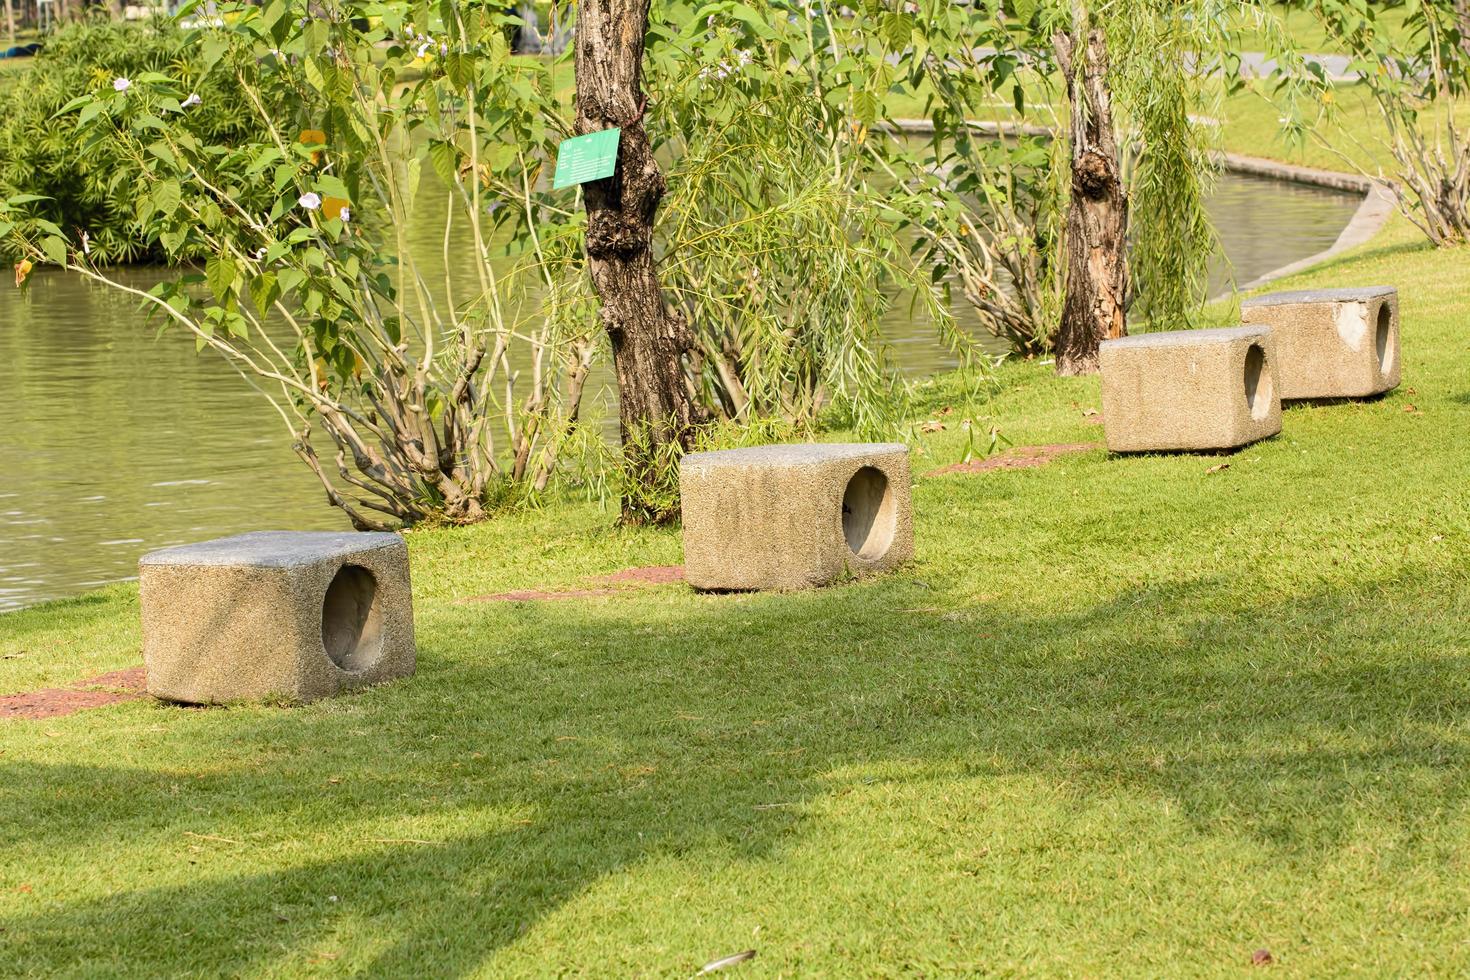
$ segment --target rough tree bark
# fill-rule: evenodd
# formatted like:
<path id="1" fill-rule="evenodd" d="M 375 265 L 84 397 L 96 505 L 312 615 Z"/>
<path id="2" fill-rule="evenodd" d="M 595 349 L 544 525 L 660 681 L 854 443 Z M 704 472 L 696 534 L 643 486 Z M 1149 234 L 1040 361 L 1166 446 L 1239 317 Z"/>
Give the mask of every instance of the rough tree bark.
<path id="1" fill-rule="evenodd" d="M 1127 252 L 1128 203 L 1123 184 L 1108 81 L 1108 53 L 1102 29 L 1087 30 L 1079 17 L 1071 33 L 1057 33 L 1053 45 L 1066 80 L 1070 107 L 1071 181 L 1065 232 L 1066 265 L 1064 305 L 1054 344 L 1058 374 L 1069 375 L 1097 372 L 1100 341 L 1125 335 L 1130 286 Z"/>
<path id="2" fill-rule="evenodd" d="M 622 127 L 617 170 L 611 178 L 589 182 L 583 188 L 587 216 L 586 249 L 593 282 L 601 302 L 601 321 L 610 338 L 619 393 L 620 432 L 632 490 L 623 496 L 623 520 L 635 523 L 673 519 L 678 512 L 654 501 L 668 496 L 657 492 L 659 480 L 668 478 L 668 450 L 675 445 L 689 450 L 702 418 L 686 382 L 684 357 L 695 345 L 684 319 L 663 301 L 652 249 L 654 219 L 666 186 L 643 127 L 644 96 L 640 83 L 650 0 L 580 0 L 575 40 L 576 120 L 578 134 Z"/>

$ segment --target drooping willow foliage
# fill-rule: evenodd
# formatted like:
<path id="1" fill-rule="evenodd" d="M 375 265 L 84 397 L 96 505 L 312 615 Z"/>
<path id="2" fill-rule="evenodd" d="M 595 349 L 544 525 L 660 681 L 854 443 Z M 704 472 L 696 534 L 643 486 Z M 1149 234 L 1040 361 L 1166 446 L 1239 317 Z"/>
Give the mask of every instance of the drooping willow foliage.
<path id="1" fill-rule="evenodd" d="M 1039 6 L 1032 27 L 1043 38 L 1085 25 L 1104 31 L 1110 64 L 1107 82 L 1112 92 L 1120 145 L 1123 149 L 1129 210 L 1133 318 L 1166 328 L 1192 325 L 1205 300 L 1208 265 L 1218 249 L 1218 238 L 1205 204 L 1215 180 L 1218 124 L 1215 118 L 1223 89 L 1214 75 L 1229 73 L 1239 17 L 1245 5 L 1237 0 L 1049 0 Z"/>
<path id="2" fill-rule="evenodd" d="M 747 16 L 741 3 L 716 3 L 697 8 L 675 3 L 664 9 L 666 27 L 653 51 L 651 124 L 672 164 L 658 232 L 665 252 L 660 268 L 665 288 L 682 308 L 699 344 L 698 389 L 714 416 L 735 420 L 778 418 L 809 426 L 826 409 L 867 438 L 891 432 L 902 416 L 902 388 L 891 367 L 879 326 L 898 298 L 908 298 L 954 349 L 966 348 L 926 271 L 917 267 L 901 238 L 897 191 L 871 158 L 868 128 L 850 103 L 865 86 L 823 78 L 817 27 L 821 15 L 796 5 L 772 4 L 783 13 L 765 20 Z"/>

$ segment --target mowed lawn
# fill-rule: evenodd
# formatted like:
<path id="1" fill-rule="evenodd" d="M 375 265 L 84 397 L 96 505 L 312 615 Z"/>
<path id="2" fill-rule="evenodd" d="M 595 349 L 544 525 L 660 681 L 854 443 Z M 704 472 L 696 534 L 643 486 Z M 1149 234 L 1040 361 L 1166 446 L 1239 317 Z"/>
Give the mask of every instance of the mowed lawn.
<path id="1" fill-rule="evenodd" d="M 1470 967 L 1470 371 L 1470 252 L 1430 252 L 1397 227 L 1363 252 L 1296 281 L 1318 285 L 1393 283 L 1402 289 L 1404 386 L 1379 402 L 1288 409 L 1282 436 L 1231 456 L 1111 457 L 1099 448 L 1032 470 L 930 476 L 962 453 L 961 418 L 997 425 L 1016 445 L 1099 441 L 1097 379 L 1057 380 L 1044 365 L 1007 366 L 995 398 L 975 403 L 954 378 L 928 385 L 916 422 L 953 408 L 917 449 L 917 559 L 900 573 L 808 594 L 700 595 L 671 584 L 567 601 L 461 603 L 459 599 L 514 589 L 587 588 L 590 575 L 681 560 L 677 533 L 611 529 L 611 514 L 574 501 L 469 529 L 411 533 L 420 660 L 416 678 L 313 706 L 188 709 L 137 701 L 46 720 L 0 722 L 0 975 L 688 975 L 720 956 L 756 949 L 738 975 L 934 975 L 983 972 L 1094 975 L 1213 975 L 1245 972 L 1261 948 L 1284 975 L 1465 973 Z M 123 586 L 0 618 L 0 694 L 62 684 L 139 662 L 136 589 Z"/>

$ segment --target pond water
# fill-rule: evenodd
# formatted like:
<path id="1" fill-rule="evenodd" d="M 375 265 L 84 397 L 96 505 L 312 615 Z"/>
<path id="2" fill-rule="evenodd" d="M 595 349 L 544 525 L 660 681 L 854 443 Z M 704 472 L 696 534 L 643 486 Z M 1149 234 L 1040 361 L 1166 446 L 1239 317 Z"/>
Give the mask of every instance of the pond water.
<path id="1" fill-rule="evenodd" d="M 154 548 L 258 528 L 314 529 L 347 527 L 345 519 L 327 505 L 314 476 L 293 456 L 279 416 L 216 356 L 195 356 L 192 343 L 177 333 L 156 338 L 134 303 L 65 275 L 38 272 L 28 294 L 0 287 L 0 612 L 135 576 L 137 556 Z M 1239 283 L 1331 246 L 1359 204 L 1356 196 L 1249 177 L 1223 177 L 1212 204 L 1229 265 Z M 899 308 L 884 325 L 900 366 L 910 376 L 922 376 L 954 365 L 926 324 L 914 322 Z M 1216 293 L 1228 284 L 1228 270 L 1222 261 L 1213 279 Z M 960 299 L 954 313 L 973 328 L 974 317 Z M 426 227 L 425 248 L 439 247 Z"/>

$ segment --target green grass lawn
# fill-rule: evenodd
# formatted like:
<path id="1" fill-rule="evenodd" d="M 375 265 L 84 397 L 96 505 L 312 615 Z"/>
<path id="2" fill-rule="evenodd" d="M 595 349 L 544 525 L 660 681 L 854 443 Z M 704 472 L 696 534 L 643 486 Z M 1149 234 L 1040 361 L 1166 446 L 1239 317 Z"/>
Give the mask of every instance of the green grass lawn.
<path id="1" fill-rule="evenodd" d="M 1289 409 L 1283 435 L 1227 458 L 1188 455 L 1111 458 L 1100 449 L 1028 471 L 929 476 L 962 452 L 957 418 L 990 416 L 1016 444 L 1100 440 L 1082 412 L 1099 405 L 1096 379 L 1057 380 L 1043 364 L 1009 365 L 993 402 L 967 405 L 952 377 L 925 389 L 927 409 L 957 409 L 917 450 L 917 559 L 898 574 L 803 595 L 699 595 L 672 585 L 571 602 L 458 604 L 460 598 L 511 589 L 574 586 L 623 566 L 679 562 L 677 533 L 609 529 L 610 514 L 573 503 L 465 529 L 411 533 L 421 670 L 413 680 L 299 708 L 186 709 L 139 701 L 43 721 L 0 721 L 0 972 L 9 975 L 686 975 L 716 957 L 755 947 L 746 975 L 878 975 L 992 972 L 1134 975 L 1235 975 L 1264 947 L 1287 975 L 1458 973 L 1470 970 L 1470 575 L 1469 426 L 1470 279 L 1465 251 L 1430 252 L 1398 228 L 1363 252 L 1299 279 L 1300 284 L 1395 283 L 1402 289 L 1404 386 L 1379 402 Z M 139 661 L 136 589 L 122 586 L 0 618 L 0 693 L 63 683 Z"/>
<path id="2" fill-rule="evenodd" d="M 1045 364 L 1007 364 L 993 398 L 976 403 L 955 376 L 925 385 L 915 421 L 941 417 L 948 427 L 915 444 L 917 559 L 899 573 L 805 595 L 698 595 L 674 585 L 566 602 L 460 603 L 466 597 L 516 589 L 575 588 L 618 568 L 680 561 L 677 532 L 612 529 L 612 514 L 575 500 L 468 529 L 411 532 L 420 668 L 412 680 L 313 706 L 186 709 L 138 701 L 43 721 L 0 721 L 0 975 L 690 975 L 709 960 L 752 947 L 759 955 L 732 975 L 926 975 L 987 972 L 1133 976 L 1241 974 L 1261 947 L 1287 975 L 1470 973 L 1470 456 L 1470 253 L 1427 250 L 1398 222 L 1366 248 L 1281 286 L 1395 283 L 1402 290 L 1404 385 L 1378 402 L 1289 408 L 1281 436 L 1228 457 L 1071 455 L 1037 470 L 933 476 L 963 453 L 962 418 L 996 425 L 1016 445 L 1102 440 L 1083 413 L 1099 406 L 1097 379 L 1057 379 Z M 0 695 L 67 683 L 140 662 L 136 587 L 120 586 L 0 617 Z M 1340 161 L 1272 146 L 1276 112 L 1249 92 L 1228 103 L 1227 147 L 1341 169 Z"/>

